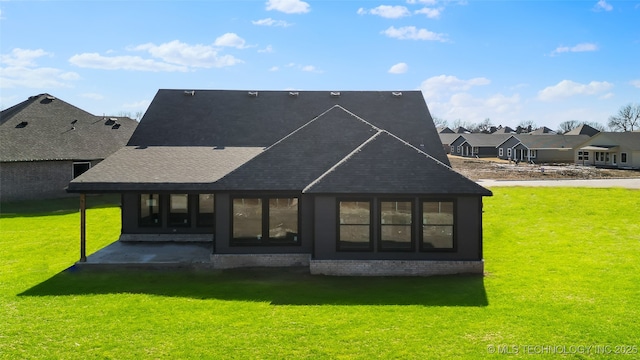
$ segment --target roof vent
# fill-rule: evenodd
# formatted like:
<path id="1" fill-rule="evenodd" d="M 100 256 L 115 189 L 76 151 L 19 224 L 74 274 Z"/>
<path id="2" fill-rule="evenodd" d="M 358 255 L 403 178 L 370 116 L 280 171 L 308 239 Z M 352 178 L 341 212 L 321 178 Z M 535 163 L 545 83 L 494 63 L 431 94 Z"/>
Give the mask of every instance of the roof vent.
<path id="1" fill-rule="evenodd" d="M 115 124 L 110 128 L 115 129 L 119 129 L 121 125 L 117 123 Z"/>
<path id="2" fill-rule="evenodd" d="M 49 95 L 45 97 L 47 98 L 45 99 L 52 101 L 56 99 L 54 96 Z"/>
<path id="3" fill-rule="evenodd" d="M 292 92 L 294 91 L 290 92 L 289 91 L 289 96 L 293 97 L 297 97 L 299 96 L 299 92 L 295 91 L 297 92 Z"/>
<path id="4" fill-rule="evenodd" d="M 193 96 L 195 95 L 195 91 L 193 90 L 189 91 L 184 91 L 183 95 L 184 94 L 186 96 Z"/>
<path id="5" fill-rule="evenodd" d="M 395 97 L 400 97 L 402 96 L 402 92 L 392 92 L 392 95 Z"/>
<path id="6" fill-rule="evenodd" d="M 333 97 L 338 97 L 340 96 L 340 92 L 330 92 L 330 96 Z"/>
<path id="7" fill-rule="evenodd" d="M 258 92 L 256 91 L 249 91 L 248 94 L 251 97 L 258 97 Z"/>
<path id="8" fill-rule="evenodd" d="M 116 119 L 112 118 L 109 119 L 105 121 L 105 125 L 110 126 L 115 124 L 116 123 Z"/>
<path id="9" fill-rule="evenodd" d="M 78 121 L 79 120 L 75 119 L 70 123 L 72 124 L 76 124 Z"/>
<path id="10" fill-rule="evenodd" d="M 23 128 L 27 126 L 29 122 L 23 121 L 21 122 L 14 127 L 17 128 Z"/>

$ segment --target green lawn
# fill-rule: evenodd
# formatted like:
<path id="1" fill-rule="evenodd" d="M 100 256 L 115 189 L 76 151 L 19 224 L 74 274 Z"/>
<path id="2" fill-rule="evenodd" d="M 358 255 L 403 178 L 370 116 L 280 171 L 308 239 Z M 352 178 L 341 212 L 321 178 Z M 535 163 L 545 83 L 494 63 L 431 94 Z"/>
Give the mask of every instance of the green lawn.
<path id="1" fill-rule="evenodd" d="M 314 358 L 414 358 L 418 359 L 483 358 L 487 357 L 504 358 L 517 352 L 517 357 L 558 357 L 563 350 L 568 358 L 610 358 L 597 352 L 633 352 L 616 358 L 640 358 L 640 192 L 620 189 L 496 188 L 493 197 L 485 199 L 484 220 L 486 276 L 461 276 L 418 278 L 339 278 L 312 276 L 296 271 L 168 272 L 102 272 L 65 270 L 79 258 L 79 219 L 76 200 L 30 204 L 3 205 L 0 232 L 0 359 L 44 358 L 62 359 L 91 358 L 133 359 L 146 358 Z M 107 206 L 103 198 L 89 198 L 87 245 L 89 254 L 116 239 L 119 233 L 119 208 Z"/>

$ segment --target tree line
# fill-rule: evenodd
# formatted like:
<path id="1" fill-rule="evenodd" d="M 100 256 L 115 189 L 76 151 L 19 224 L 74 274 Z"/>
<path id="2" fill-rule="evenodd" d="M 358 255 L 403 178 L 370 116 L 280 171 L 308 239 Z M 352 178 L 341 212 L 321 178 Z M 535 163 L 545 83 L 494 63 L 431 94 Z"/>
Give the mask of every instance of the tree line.
<path id="1" fill-rule="evenodd" d="M 608 129 L 615 132 L 635 131 L 640 129 L 640 104 L 636 103 L 630 103 L 621 107 L 616 115 L 610 116 L 607 123 Z M 491 133 L 498 127 L 488 118 L 476 123 L 457 119 L 451 124 L 453 130 L 461 127 L 473 133 Z M 600 131 L 608 130 L 603 124 L 596 122 L 588 122 L 576 120 L 570 120 L 560 123 L 555 131 L 559 134 L 564 134 L 584 124 L 592 127 Z M 517 127 L 527 131 L 531 131 L 538 128 L 537 124 L 531 120 L 526 120 L 519 123 Z M 438 117 L 433 118 L 436 127 L 449 127 L 448 121 Z"/>

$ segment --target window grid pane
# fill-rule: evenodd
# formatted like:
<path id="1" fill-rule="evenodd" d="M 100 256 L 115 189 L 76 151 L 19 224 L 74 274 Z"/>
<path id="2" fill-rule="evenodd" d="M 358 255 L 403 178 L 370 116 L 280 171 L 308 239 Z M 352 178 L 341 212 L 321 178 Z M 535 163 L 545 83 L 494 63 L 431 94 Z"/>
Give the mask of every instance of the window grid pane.
<path id="1" fill-rule="evenodd" d="M 341 250 L 366 250 L 371 248 L 371 218 L 370 213 L 371 205 L 370 201 L 339 201 L 339 235 L 338 248 Z"/>
<path id="2" fill-rule="evenodd" d="M 161 226 L 160 209 L 160 203 L 159 194 L 140 194 L 140 215 L 139 226 Z"/>
<path id="3" fill-rule="evenodd" d="M 234 240 L 246 240 L 246 242 L 259 243 L 262 241 L 262 199 L 256 198 L 237 198 L 233 200 L 233 236 Z"/>
<path id="4" fill-rule="evenodd" d="M 269 201 L 269 239 L 278 242 L 298 242 L 298 198 L 271 198 Z"/>
<path id="5" fill-rule="evenodd" d="M 421 247 L 423 250 L 438 249 L 454 249 L 454 206 L 453 202 L 434 201 L 432 202 L 422 202 L 422 242 Z"/>
<path id="6" fill-rule="evenodd" d="M 189 226 L 190 221 L 188 194 L 170 194 L 169 203 L 169 215 L 168 222 L 169 226 Z"/>
<path id="7" fill-rule="evenodd" d="M 202 227 L 213 227 L 215 222 L 214 211 L 215 199 L 213 194 L 198 194 L 198 207 L 197 222 L 197 226 Z"/>
<path id="8" fill-rule="evenodd" d="M 412 248 L 412 233 L 411 229 L 412 219 L 412 201 L 384 201 L 380 203 L 380 223 L 381 227 L 380 242 L 381 250 L 408 250 Z"/>

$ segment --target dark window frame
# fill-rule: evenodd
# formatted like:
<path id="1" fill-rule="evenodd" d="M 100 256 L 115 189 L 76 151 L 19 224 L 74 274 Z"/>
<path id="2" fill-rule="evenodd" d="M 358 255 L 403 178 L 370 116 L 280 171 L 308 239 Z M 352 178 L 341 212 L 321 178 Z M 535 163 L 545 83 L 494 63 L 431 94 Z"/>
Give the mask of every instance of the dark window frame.
<path id="1" fill-rule="evenodd" d="M 158 193 L 139 193 L 138 196 L 138 227 L 147 228 L 158 228 L 162 227 L 163 207 L 163 198 L 162 194 Z M 150 195 L 152 198 L 147 200 L 157 200 L 157 211 L 156 215 L 157 222 L 144 222 L 142 214 L 142 195 Z M 152 215 L 150 218 L 153 219 Z M 156 196 L 155 198 L 152 196 Z"/>
<path id="2" fill-rule="evenodd" d="M 89 161 L 74 161 L 72 164 L 72 178 L 74 179 L 79 176 L 83 174 L 85 172 L 91 169 L 92 165 L 93 164 Z M 77 172 L 76 167 L 80 167 L 81 166 L 86 166 L 86 169 L 79 169 Z"/>
<path id="3" fill-rule="evenodd" d="M 414 252 L 415 250 L 416 239 L 415 228 L 416 209 L 415 204 L 415 198 L 378 198 L 377 205 L 378 219 L 377 224 L 378 230 L 377 247 L 380 252 Z M 382 224 L 383 217 L 382 210 L 383 212 L 382 202 L 407 202 L 410 204 L 411 214 L 411 223 L 407 225 L 405 224 L 398 225 L 390 224 Z M 385 248 L 383 241 L 383 226 L 408 226 L 410 233 L 410 240 L 408 248 Z"/>
<path id="4" fill-rule="evenodd" d="M 628 156 L 627 152 L 621 152 L 620 155 L 620 162 L 623 163 L 627 163 L 628 157 Z"/>
<path id="5" fill-rule="evenodd" d="M 215 215 L 216 211 L 215 210 L 216 198 L 215 194 L 211 193 L 199 193 L 195 195 L 196 201 L 196 227 L 205 228 L 213 228 L 215 233 L 215 227 L 216 223 L 215 220 L 216 216 Z M 211 195 L 213 198 L 213 209 L 212 213 L 201 213 L 200 208 L 201 199 L 200 198 L 201 195 Z M 211 223 L 204 223 L 202 219 L 203 218 L 202 214 L 206 214 L 211 216 Z"/>
<path id="6" fill-rule="evenodd" d="M 372 252 L 374 249 L 374 206 L 375 201 L 371 198 L 367 197 L 368 198 L 336 198 L 336 252 Z M 369 224 L 351 223 L 342 223 L 340 217 L 340 206 L 342 202 L 365 202 L 369 203 Z M 341 247 L 341 229 L 342 225 L 351 226 L 368 226 L 369 230 L 369 239 L 367 247 L 357 248 L 348 248 Z"/>
<path id="7" fill-rule="evenodd" d="M 418 246 L 420 252 L 457 252 L 457 229 L 458 225 L 457 212 L 457 200 L 454 198 L 420 198 L 418 206 L 419 222 Z M 452 224 L 424 224 L 424 203 L 430 203 L 432 202 L 445 202 L 452 203 L 453 209 L 453 217 Z M 423 228 L 425 225 L 434 226 L 452 226 L 452 247 L 448 248 L 433 248 L 425 247 L 425 241 Z"/>
<path id="8" fill-rule="evenodd" d="M 301 246 L 301 197 L 298 195 L 286 194 L 254 195 L 244 195 L 240 194 L 230 196 L 230 246 L 234 247 L 259 246 Z M 269 236 L 270 218 L 269 199 L 297 199 L 297 232 L 292 235 L 293 239 L 289 241 L 283 241 L 278 238 L 272 238 Z M 234 238 L 234 199 L 261 199 L 261 236 L 259 239 L 247 238 Z"/>
<path id="9" fill-rule="evenodd" d="M 167 227 L 172 228 L 180 227 L 181 228 L 187 228 L 191 227 L 191 221 L 192 213 L 190 195 L 187 193 L 170 193 L 167 197 L 168 204 L 167 209 Z M 177 213 L 172 211 L 173 206 L 172 201 L 173 196 L 186 196 L 186 215 L 180 216 L 180 217 L 184 221 L 180 222 L 173 222 L 172 218 L 178 214 L 185 214 L 181 212 Z"/>

